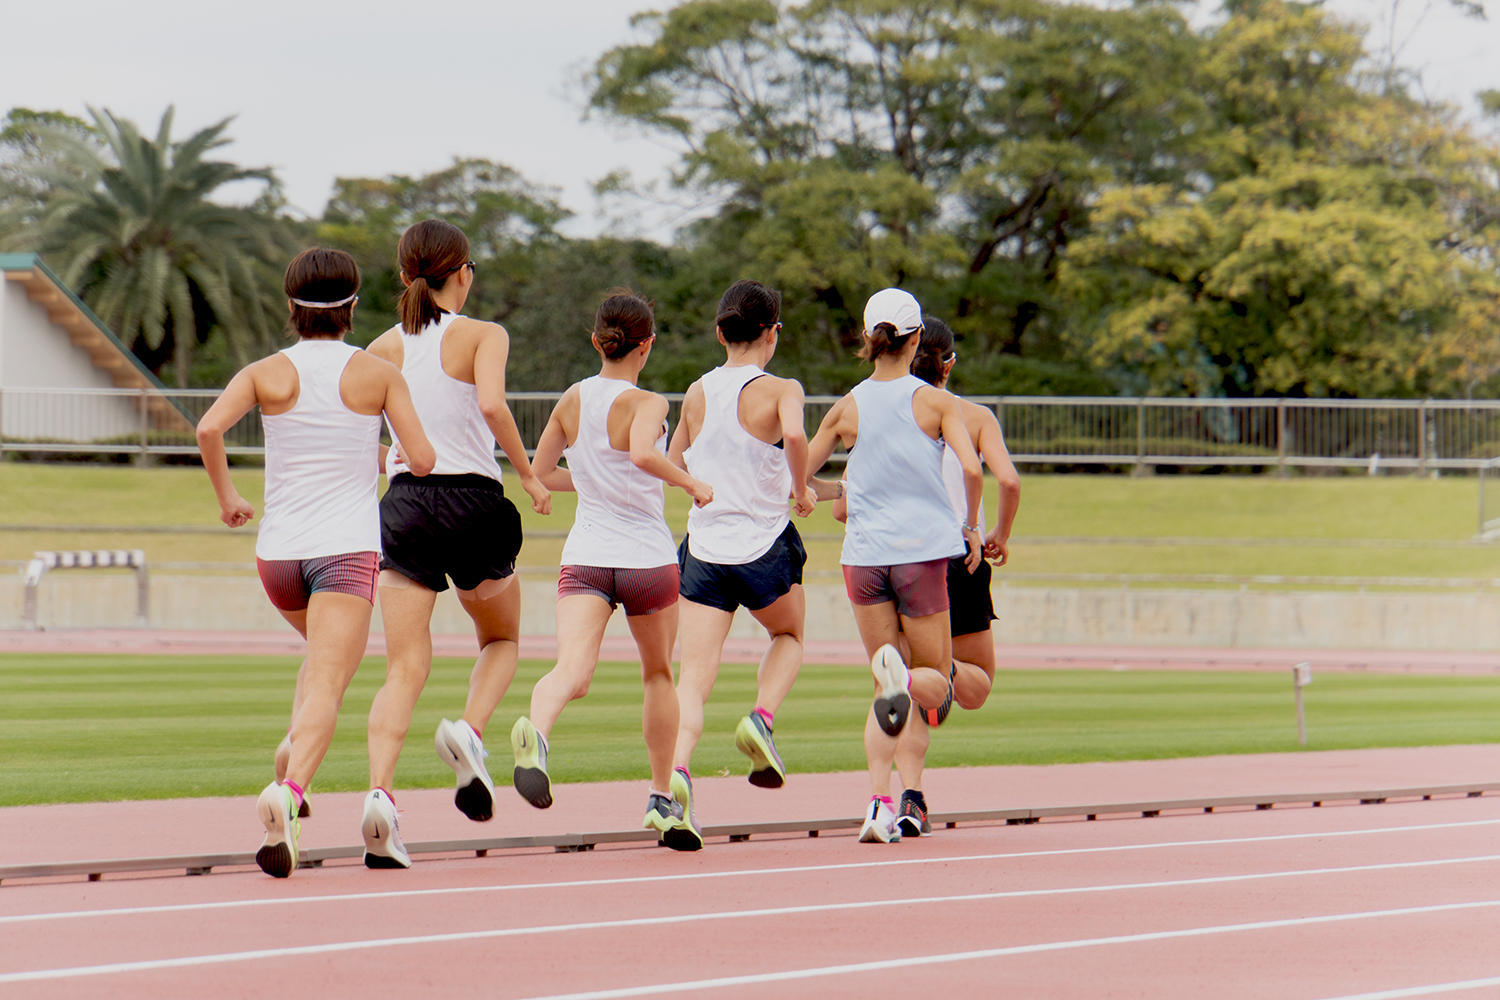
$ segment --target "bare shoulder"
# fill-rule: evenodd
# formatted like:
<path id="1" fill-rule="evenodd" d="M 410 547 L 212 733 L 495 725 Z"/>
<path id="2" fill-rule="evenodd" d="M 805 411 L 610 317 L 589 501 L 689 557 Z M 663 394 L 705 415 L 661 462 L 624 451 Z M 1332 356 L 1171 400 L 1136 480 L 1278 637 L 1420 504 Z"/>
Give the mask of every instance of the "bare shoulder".
<path id="1" fill-rule="evenodd" d="M 456 335 L 476 343 L 497 342 L 508 345 L 509 335 L 505 327 L 498 323 L 465 316 L 456 317 L 449 329 L 449 335 Z"/>
<path id="2" fill-rule="evenodd" d="M 957 397 L 959 400 L 966 425 L 973 434 L 985 429 L 999 429 L 999 424 L 998 418 L 991 407 Z"/>
<path id="3" fill-rule="evenodd" d="M 365 349 L 367 353 L 399 367 L 404 357 L 403 332 L 399 324 L 390 328 L 375 338 Z"/>

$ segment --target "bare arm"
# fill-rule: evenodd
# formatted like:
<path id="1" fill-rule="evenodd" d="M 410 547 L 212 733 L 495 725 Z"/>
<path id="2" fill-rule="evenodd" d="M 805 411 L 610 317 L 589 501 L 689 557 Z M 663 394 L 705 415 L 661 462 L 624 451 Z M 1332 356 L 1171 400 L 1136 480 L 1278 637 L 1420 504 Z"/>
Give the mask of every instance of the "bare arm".
<path id="1" fill-rule="evenodd" d="M 841 495 L 842 489 L 838 482 L 816 478 L 816 474 L 827 462 L 837 444 L 842 441 L 846 447 L 852 447 L 857 435 L 857 409 L 851 397 L 846 395 L 837 402 L 824 417 L 808 448 L 807 466 L 808 474 L 807 483 L 814 491 L 817 501 L 831 501 Z"/>
<path id="2" fill-rule="evenodd" d="M 406 465 L 415 476 L 427 476 L 435 466 L 435 450 L 421 424 L 407 384 L 398 369 L 386 362 L 385 367 L 386 383 L 383 410 L 390 422 Z"/>
<path id="3" fill-rule="evenodd" d="M 498 325 L 488 324 L 489 328 L 479 339 L 474 358 L 474 373 L 479 409 L 496 441 L 519 476 L 522 487 L 530 497 L 534 512 L 549 515 L 551 508 L 549 491 L 534 472 L 525 451 L 525 446 L 506 399 L 505 374 L 509 344 L 508 332 Z"/>
<path id="4" fill-rule="evenodd" d="M 702 414 L 695 412 L 705 410 L 705 404 L 701 381 L 696 381 L 689 387 L 683 401 L 679 422 L 671 438 L 668 449 L 668 459 L 680 468 L 686 469 L 685 452 L 691 445 L 693 435 L 689 425 L 701 422 Z"/>
<path id="5" fill-rule="evenodd" d="M 792 497 L 795 511 L 799 517 L 806 517 L 814 510 L 817 498 L 815 489 L 808 484 L 809 447 L 805 430 L 803 409 L 804 397 L 802 386 L 794 380 L 788 380 L 778 401 L 778 412 L 784 453 L 793 486 Z"/>
<path id="6" fill-rule="evenodd" d="M 1005 565 L 1008 559 L 1008 542 L 1021 497 L 1019 476 L 1009 455 L 998 420 L 991 409 L 973 404 L 980 411 L 978 420 L 979 430 L 976 443 L 985 463 L 995 474 L 999 488 L 999 493 L 994 526 L 984 539 L 985 554 L 999 565 Z"/>
<path id="7" fill-rule="evenodd" d="M 642 393 L 633 410 L 629 430 L 629 453 L 632 463 L 639 469 L 687 492 L 693 499 L 696 506 L 702 507 L 711 502 L 713 497 L 712 487 L 693 477 L 685 470 L 672 463 L 655 445 L 668 412 L 668 404 L 665 398 L 653 393 Z"/>
<path id="8" fill-rule="evenodd" d="M 248 367 L 238 373 L 198 422 L 196 435 L 202 461 L 219 502 L 221 522 L 231 527 L 240 527 L 254 517 L 254 509 L 236 490 L 230 478 L 223 436 L 258 403 L 253 372 Z"/>
<path id="9" fill-rule="evenodd" d="M 577 401 L 578 394 L 575 387 L 569 389 L 557 403 L 540 437 L 531 467 L 533 471 L 549 490 L 569 492 L 575 491 L 570 472 L 565 468 L 560 468 L 558 464 L 568 444 L 567 427 L 569 420 L 568 415 L 572 413 L 572 420 L 576 421 Z"/>
<path id="10" fill-rule="evenodd" d="M 959 462 L 963 472 L 967 515 L 962 529 L 969 552 L 964 563 L 971 574 L 983 559 L 983 539 L 977 523 L 977 513 L 981 502 L 983 485 L 982 469 L 963 416 L 960 399 L 940 390 L 930 390 L 943 393 L 939 401 L 942 437 Z"/>

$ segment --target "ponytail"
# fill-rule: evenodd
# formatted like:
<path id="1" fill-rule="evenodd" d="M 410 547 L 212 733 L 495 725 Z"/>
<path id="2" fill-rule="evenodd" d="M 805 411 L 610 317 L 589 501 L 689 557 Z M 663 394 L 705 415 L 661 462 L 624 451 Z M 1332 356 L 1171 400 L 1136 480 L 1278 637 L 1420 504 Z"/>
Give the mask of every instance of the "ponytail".
<path id="1" fill-rule="evenodd" d="M 935 386 L 943 382 L 945 361 L 953 350 L 954 335 L 950 328 L 941 320 L 929 315 L 923 315 L 923 326 L 918 349 L 912 361 L 910 370 L 912 374 Z"/>

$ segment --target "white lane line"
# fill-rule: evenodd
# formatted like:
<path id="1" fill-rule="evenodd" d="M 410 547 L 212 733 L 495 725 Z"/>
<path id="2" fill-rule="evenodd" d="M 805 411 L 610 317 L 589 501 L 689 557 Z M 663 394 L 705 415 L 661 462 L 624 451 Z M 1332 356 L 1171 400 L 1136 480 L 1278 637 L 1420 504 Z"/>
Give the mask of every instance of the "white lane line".
<path id="1" fill-rule="evenodd" d="M 881 971 L 1101 946 L 1133 944 L 1252 931 L 1300 927 L 1337 922 L 1416 915 L 1500 906 L 1498 899 L 1473 902 L 1347 913 L 1212 926 L 1107 937 L 1081 939 L 954 953 L 906 957 L 897 959 L 730 977 L 533 997 L 527 1000 L 601 1000 L 667 993 L 696 992 L 717 988 L 799 980 L 870 971 Z"/>
<path id="2" fill-rule="evenodd" d="M 1443 993 L 1467 991 L 1485 987 L 1500 986 L 1500 976 L 1490 978 L 1428 985 L 1340 996 L 1326 1000 L 1399 1000 L 1403 998 L 1426 996 Z"/>
<path id="3" fill-rule="evenodd" d="M 193 912 L 235 908 L 486 893 L 600 887 L 615 885 L 666 883 L 691 880 L 813 873 L 870 868 L 888 869 L 901 866 L 1015 860 L 1076 855 L 1349 837 L 1478 827 L 1500 824 L 1499 819 L 1352 830 L 1103 846 L 1094 847 L 936 857 L 883 859 L 878 861 L 669 874 L 533 883 L 280 897 L 264 899 L 215 901 L 0 916 L 0 924 L 183 912 Z"/>
<path id="4" fill-rule="evenodd" d="M 596 930 L 632 928 L 687 923 L 704 920 L 746 919 L 889 907 L 972 902 L 1201 886 L 1276 879 L 1432 867 L 1471 863 L 1500 862 L 1500 853 L 1467 858 L 1404 862 L 1204 877 L 1200 878 L 920 897 L 904 896 L 893 898 L 724 912 L 716 912 L 493 929 L 236 952 L 48 969 L 0 974 L 0 984 L 196 966 L 391 947 Z M 1500 905 L 1500 900 L 1414 908 L 1411 913 L 1483 905 Z M 1316 922 L 1330 918 L 1294 918 Z"/>

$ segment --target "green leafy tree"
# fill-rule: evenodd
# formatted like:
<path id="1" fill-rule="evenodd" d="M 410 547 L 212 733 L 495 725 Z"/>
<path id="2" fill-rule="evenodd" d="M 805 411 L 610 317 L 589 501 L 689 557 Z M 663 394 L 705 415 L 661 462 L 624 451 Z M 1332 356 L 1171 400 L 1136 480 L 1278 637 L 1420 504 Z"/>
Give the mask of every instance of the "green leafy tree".
<path id="1" fill-rule="evenodd" d="M 1213 35 L 1199 84 L 1217 121 L 1202 171 L 1178 184 L 1121 186 L 1103 194 L 1095 212 L 1095 228 L 1072 246 L 1063 284 L 1078 306 L 1073 332 L 1079 349 L 1133 390 L 1160 394 L 1341 396 L 1444 395 L 1471 389 L 1495 374 L 1495 241 L 1500 210 L 1497 150 L 1454 124 L 1450 112 L 1413 101 L 1387 81 L 1378 91 L 1361 88 L 1358 71 L 1363 52 L 1358 35 L 1331 22 L 1316 6 L 1264 0 L 1239 4 Z"/>
<path id="2" fill-rule="evenodd" d="M 806 335 L 804 363 L 845 383 L 859 304 L 871 289 L 895 282 L 914 288 L 935 312 L 951 317 L 977 367 L 1001 355 L 1060 358 L 1057 271 L 1068 244 L 1087 227 L 1094 197 L 1111 184 L 1175 178 L 1194 144 L 1199 102 L 1185 82 L 1196 40 L 1175 4 L 1147 0 L 1118 9 L 1030 0 L 813 0 L 793 7 L 764 0 L 688 0 L 663 13 L 642 14 L 634 22 L 646 40 L 609 50 L 595 63 L 591 107 L 674 139 L 684 151 L 676 183 L 717 200 L 719 212 L 687 234 L 697 248 L 725 256 L 786 290 L 789 314 Z"/>
<path id="3" fill-rule="evenodd" d="M 40 252 L 90 307 L 156 372 L 170 364 L 179 385 L 187 386 L 197 347 L 221 334 L 239 364 L 270 347 L 285 323 L 285 305 L 278 285 L 291 246 L 289 229 L 276 215 L 280 197 L 273 173 L 211 158 L 212 152 L 228 144 L 229 118 L 178 141 L 172 138 L 173 111 L 167 109 L 154 136 L 144 136 L 130 121 L 91 108 L 88 129 L 79 129 L 75 119 L 31 120 L 25 133 L 33 168 L 27 173 L 40 201 L 11 185 L 1 198 L 5 247 Z M 247 207 L 216 202 L 228 185 L 247 182 L 260 186 L 256 201 Z"/>

